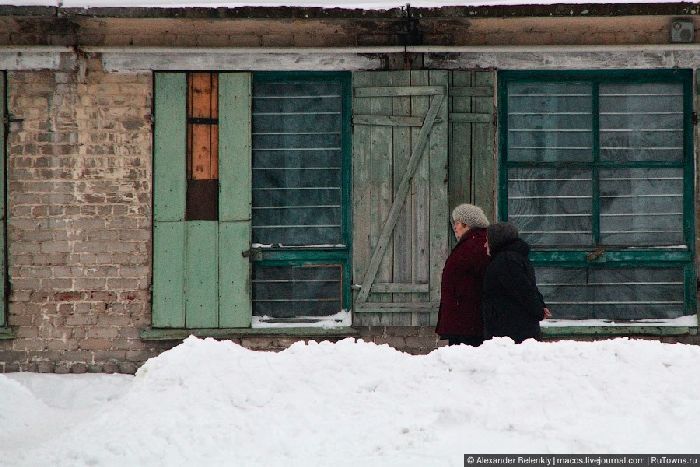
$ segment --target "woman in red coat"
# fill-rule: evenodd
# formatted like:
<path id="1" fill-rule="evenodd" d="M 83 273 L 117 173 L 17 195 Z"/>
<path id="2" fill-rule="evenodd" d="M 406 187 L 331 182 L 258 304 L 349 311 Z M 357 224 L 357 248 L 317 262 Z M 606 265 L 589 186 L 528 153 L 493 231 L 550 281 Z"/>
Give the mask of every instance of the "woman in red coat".
<path id="1" fill-rule="evenodd" d="M 487 238 L 486 231 L 489 223 L 481 208 L 470 204 L 461 204 L 452 211 L 452 226 L 458 242 L 447 259 L 442 274 L 441 299 L 436 330 L 441 339 L 447 339 L 450 345 L 463 344 L 478 346 L 484 341 L 481 307 L 482 284 L 485 270 L 490 260 L 485 247 Z"/>

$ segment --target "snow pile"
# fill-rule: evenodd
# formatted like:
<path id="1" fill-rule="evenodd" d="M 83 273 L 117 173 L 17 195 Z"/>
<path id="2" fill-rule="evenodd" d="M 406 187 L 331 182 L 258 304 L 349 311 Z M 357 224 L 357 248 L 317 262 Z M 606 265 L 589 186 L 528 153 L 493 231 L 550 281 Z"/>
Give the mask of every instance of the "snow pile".
<path id="1" fill-rule="evenodd" d="M 33 430 L 42 423 L 36 413 L 53 410 L 9 377 L 0 375 L 0 414 L 9 407 L 11 416 L 1 419 L 0 436 L 7 430 L 33 439 L 32 448 L 0 442 L 0 465 L 123 465 L 352 466 L 462 466 L 464 453 L 700 453 L 699 437 L 700 387 L 700 347 L 623 339 L 590 343 L 567 341 L 555 343 L 527 342 L 516 347 L 508 338 L 490 341 L 478 348 L 462 347 L 441 348 L 425 356 L 409 356 L 391 348 L 347 339 L 337 343 L 299 343 L 280 353 L 254 352 L 228 342 L 190 337 L 181 345 L 147 362 L 116 399 L 102 401 L 69 428 L 47 431 L 37 436 Z M 48 386 L 56 376 L 32 375 Z"/>

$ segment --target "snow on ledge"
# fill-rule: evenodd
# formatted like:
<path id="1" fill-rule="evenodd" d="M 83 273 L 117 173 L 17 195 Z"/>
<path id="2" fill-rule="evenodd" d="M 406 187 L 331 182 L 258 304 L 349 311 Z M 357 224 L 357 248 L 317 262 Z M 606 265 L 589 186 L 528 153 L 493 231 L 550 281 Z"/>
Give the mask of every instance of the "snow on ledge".
<path id="1" fill-rule="evenodd" d="M 295 322 L 280 322 L 278 319 L 267 316 L 252 316 L 252 328 L 290 328 L 309 327 L 329 329 L 341 328 L 351 326 L 351 313 L 346 310 L 342 310 L 333 315 L 320 317 L 316 316 L 301 316 L 294 318 Z"/>
<path id="2" fill-rule="evenodd" d="M 582 320 L 565 320 L 549 319 L 541 322 L 541 327 L 582 327 L 586 326 L 599 327 L 615 327 L 619 326 L 623 327 L 634 326 L 657 326 L 670 327 L 685 326 L 694 327 L 698 325 L 697 315 L 690 315 L 672 319 L 645 319 L 633 321 L 628 321 L 622 322 L 607 320 L 596 319 Z"/>

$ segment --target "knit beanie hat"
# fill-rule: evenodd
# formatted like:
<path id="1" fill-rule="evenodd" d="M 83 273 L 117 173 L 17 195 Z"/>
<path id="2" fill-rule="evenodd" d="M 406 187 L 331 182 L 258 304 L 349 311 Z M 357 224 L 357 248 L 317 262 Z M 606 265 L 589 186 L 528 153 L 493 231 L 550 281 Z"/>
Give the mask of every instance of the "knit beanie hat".
<path id="1" fill-rule="evenodd" d="M 452 220 L 456 222 L 460 222 L 471 228 L 485 228 L 489 226 L 489 222 L 483 211 L 480 207 L 470 204 L 465 203 L 457 206 L 452 212 Z"/>
<path id="2" fill-rule="evenodd" d="M 518 238 L 519 234 L 517 228 L 512 224 L 505 222 L 498 222 L 489 226 L 487 232 L 487 237 L 490 251 L 497 251 L 504 245 Z"/>

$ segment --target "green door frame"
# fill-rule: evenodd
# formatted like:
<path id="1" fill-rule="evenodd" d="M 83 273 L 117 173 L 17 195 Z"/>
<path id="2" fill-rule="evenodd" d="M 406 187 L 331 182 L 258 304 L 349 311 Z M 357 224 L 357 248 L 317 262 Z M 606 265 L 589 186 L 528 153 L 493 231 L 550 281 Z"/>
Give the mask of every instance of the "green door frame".
<path id="1" fill-rule="evenodd" d="M 352 153 L 351 109 L 352 101 L 351 72 L 298 72 L 253 72 L 253 97 L 256 84 L 269 82 L 302 80 L 307 81 L 340 82 L 342 91 L 341 138 L 342 166 L 341 209 L 341 231 L 344 247 L 311 248 L 299 247 L 261 249 L 257 250 L 253 256 L 253 265 L 268 266 L 298 266 L 328 264 L 342 264 L 342 305 L 344 309 L 350 311 L 352 302 L 351 291 L 351 277 L 350 260 L 352 251 L 351 238 L 351 161 Z"/>

